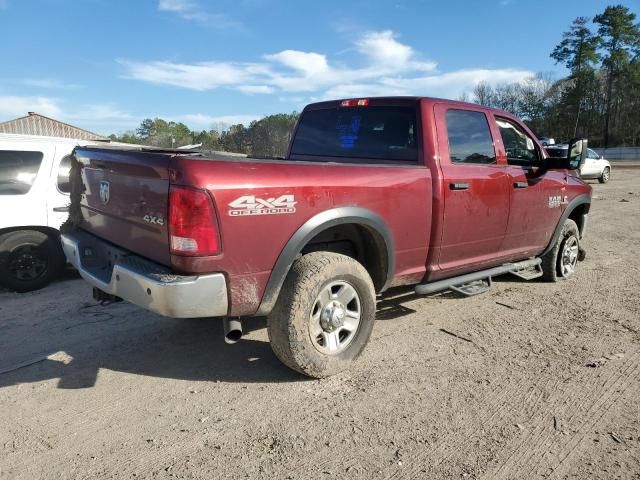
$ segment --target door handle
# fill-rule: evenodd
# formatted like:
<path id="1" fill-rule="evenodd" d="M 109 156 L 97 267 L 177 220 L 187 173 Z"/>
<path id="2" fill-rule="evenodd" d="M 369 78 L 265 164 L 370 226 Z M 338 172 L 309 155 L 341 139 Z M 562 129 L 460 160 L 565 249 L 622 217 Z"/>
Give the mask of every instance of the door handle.
<path id="1" fill-rule="evenodd" d="M 528 182 L 514 182 L 513 184 L 514 188 L 527 188 L 528 186 Z"/>
<path id="2" fill-rule="evenodd" d="M 53 208 L 53 212 L 58 212 L 62 213 L 69 212 L 69 206 L 65 206 L 61 207 L 55 207 Z"/>
<path id="3" fill-rule="evenodd" d="M 469 189 L 469 183 L 450 183 L 448 187 L 452 190 L 465 190 Z"/>

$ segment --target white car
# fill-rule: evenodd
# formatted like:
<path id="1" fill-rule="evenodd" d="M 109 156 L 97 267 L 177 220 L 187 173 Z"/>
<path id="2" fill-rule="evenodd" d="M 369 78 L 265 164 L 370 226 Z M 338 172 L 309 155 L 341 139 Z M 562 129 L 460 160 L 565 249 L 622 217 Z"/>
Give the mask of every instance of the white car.
<path id="1" fill-rule="evenodd" d="M 601 183 L 607 183 L 611 177 L 611 166 L 609 162 L 592 149 L 588 149 L 586 159 L 580 170 L 581 176 L 586 179 L 597 179 Z"/>
<path id="2" fill-rule="evenodd" d="M 607 183 L 611 177 L 611 164 L 607 160 L 600 156 L 593 150 L 589 148 L 587 151 L 587 156 L 584 163 L 580 169 L 580 174 L 583 179 L 597 179 L 601 183 Z M 562 158 L 566 157 L 568 146 L 564 144 L 545 147 L 551 157 L 558 157 Z"/>
<path id="3" fill-rule="evenodd" d="M 70 156 L 75 146 L 94 142 L 53 137 L 43 137 L 9 134 L 0 134 L 0 285 L 21 292 L 38 289 L 48 284 L 66 263 L 61 248 L 58 229 L 68 217 Z"/>

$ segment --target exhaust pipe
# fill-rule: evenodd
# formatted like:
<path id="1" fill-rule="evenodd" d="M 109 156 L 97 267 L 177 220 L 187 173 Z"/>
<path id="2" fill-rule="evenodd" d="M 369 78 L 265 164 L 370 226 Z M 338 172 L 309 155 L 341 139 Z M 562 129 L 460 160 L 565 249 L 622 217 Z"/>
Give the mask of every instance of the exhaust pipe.
<path id="1" fill-rule="evenodd" d="M 240 318 L 225 318 L 223 322 L 224 328 L 224 335 L 225 343 L 230 344 L 234 344 L 238 342 L 241 338 L 243 334 L 242 328 L 242 324 Z"/>

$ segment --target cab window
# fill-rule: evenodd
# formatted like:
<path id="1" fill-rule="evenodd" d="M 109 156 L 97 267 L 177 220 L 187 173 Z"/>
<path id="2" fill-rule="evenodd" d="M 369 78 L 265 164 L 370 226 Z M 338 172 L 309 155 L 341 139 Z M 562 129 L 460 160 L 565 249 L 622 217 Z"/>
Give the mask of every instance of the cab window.
<path id="1" fill-rule="evenodd" d="M 533 140 L 521 127 L 510 121 L 502 118 L 496 118 L 496 122 L 502 138 L 507 157 L 507 161 L 509 165 L 525 166 L 526 167 L 535 165 L 540 159 L 538 150 Z"/>
<path id="2" fill-rule="evenodd" d="M 23 195 L 29 192 L 35 180 L 43 158 L 43 153 L 38 151 L 22 151 L 0 150 L 0 195 Z"/>
<path id="3" fill-rule="evenodd" d="M 449 109 L 446 113 L 446 120 L 450 153 L 451 163 L 479 164 L 496 164 L 497 162 L 492 138 L 487 120 L 485 114 L 481 112 L 455 109 Z"/>

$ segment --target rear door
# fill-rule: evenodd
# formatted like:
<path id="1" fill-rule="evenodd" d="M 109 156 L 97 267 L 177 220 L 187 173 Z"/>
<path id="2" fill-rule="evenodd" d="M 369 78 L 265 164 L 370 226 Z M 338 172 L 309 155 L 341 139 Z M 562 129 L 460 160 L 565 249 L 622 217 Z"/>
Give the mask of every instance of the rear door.
<path id="1" fill-rule="evenodd" d="M 454 107 L 444 104 L 435 104 L 435 111 L 441 167 L 444 185 L 444 216 L 439 261 L 439 265 L 442 270 L 456 272 L 475 269 L 480 265 L 491 263 L 500 255 L 500 249 L 507 227 L 510 193 L 504 166 L 499 164 L 495 151 L 488 118 L 482 108 L 464 107 Z"/>
<path id="2" fill-rule="evenodd" d="M 513 119 L 494 115 L 495 136 L 500 139 L 496 144 L 498 153 L 507 163 L 508 184 L 510 192 L 510 211 L 507 231 L 501 249 L 504 255 L 520 258 L 537 254 L 546 247 L 558 222 L 566 201 L 566 186 L 565 175 L 562 171 L 550 170 L 544 171 L 538 167 L 542 154 L 542 149 L 537 144 L 532 134 L 522 125 Z"/>
<path id="3" fill-rule="evenodd" d="M 83 218 L 82 228 L 106 240 L 142 256 L 166 265 L 170 265 L 170 258 L 167 226 L 170 154 L 85 147 L 76 150 L 76 156 L 83 166 L 82 175 L 84 190 L 81 201 Z"/>

